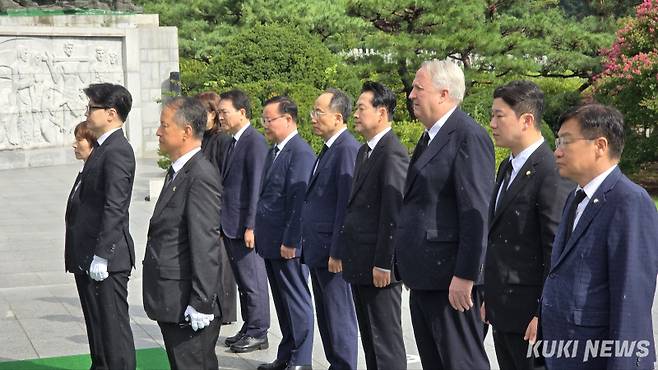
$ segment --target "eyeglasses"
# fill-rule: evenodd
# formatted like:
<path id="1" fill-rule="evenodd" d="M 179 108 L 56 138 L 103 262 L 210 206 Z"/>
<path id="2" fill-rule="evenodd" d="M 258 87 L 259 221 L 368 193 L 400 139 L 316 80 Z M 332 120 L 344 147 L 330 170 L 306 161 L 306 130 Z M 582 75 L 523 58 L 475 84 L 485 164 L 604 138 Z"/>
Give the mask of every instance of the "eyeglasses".
<path id="1" fill-rule="evenodd" d="M 557 137 L 555 140 L 555 147 L 557 148 L 564 147 L 571 144 L 576 141 L 583 140 L 593 140 L 593 139 L 582 137 L 577 138 L 565 137 Z"/>
<path id="2" fill-rule="evenodd" d="M 271 122 L 272 122 L 280 118 L 284 117 L 284 115 L 282 115 L 268 119 L 263 117 L 260 118 L 260 121 L 263 126 L 271 124 Z"/>
<path id="3" fill-rule="evenodd" d="M 323 115 L 327 114 L 329 112 L 323 112 L 319 110 L 315 109 L 311 111 L 310 112 L 310 117 L 313 119 L 318 119 Z"/>
<path id="4" fill-rule="evenodd" d="M 100 109 L 108 109 L 112 108 L 112 107 L 97 105 L 87 105 L 86 110 L 87 115 L 89 113 L 93 110 Z"/>

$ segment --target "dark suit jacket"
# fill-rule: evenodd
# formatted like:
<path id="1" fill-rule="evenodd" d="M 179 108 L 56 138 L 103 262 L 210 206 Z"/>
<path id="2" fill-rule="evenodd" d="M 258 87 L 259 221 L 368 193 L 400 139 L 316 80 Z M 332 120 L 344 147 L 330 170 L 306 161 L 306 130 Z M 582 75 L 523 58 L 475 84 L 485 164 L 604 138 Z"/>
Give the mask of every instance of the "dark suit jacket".
<path id="1" fill-rule="evenodd" d="M 223 176 L 223 205 L 221 221 L 222 232 L 231 239 L 242 239 L 246 228 L 255 228 L 256 210 L 260 189 L 264 163 L 267 155 L 267 145 L 263 135 L 250 125 L 240 137 L 235 146 L 231 155 L 231 159 L 226 163 Z"/>
<path id="2" fill-rule="evenodd" d="M 569 339 L 591 340 L 602 339 L 640 341 L 645 340 L 650 342 L 649 354 L 644 357 L 638 356 L 636 348 L 630 357 L 609 358 L 604 366 L 610 369 L 653 369 L 655 351 L 651 310 L 654 298 L 658 261 L 658 215 L 655 205 L 645 190 L 633 183 L 616 167 L 599 187 L 583 212 L 569 240 L 565 242 L 566 212 L 563 216 L 554 241 L 549 275 L 543 290 L 541 312 L 541 319 L 544 339 L 564 339 L 567 332 Z M 579 368 L 587 369 L 601 368 L 601 362 L 582 363 L 582 356 Z M 574 197 L 573 191 L 566 200 L 565 213 L 569 208 Z M 565 368 L 556 363 L 557 368 Z"/>
<path id="3" fill-rule="evenodd" d="M 357 155 L 354 179 L 343 226 L 341 230 L 341 242 L 343 246 L 343 278 L 352 284 L 373 285 L 372 269 L 376 266 L 385 269 L 393 270 L 393 257 L 394 251 L 393 236 L 398 220 L 399 209 L 401 204 L 406 169 L 409 162 L 407 151 L 392 130 L 382 137 L 371 153 L 369 158 L 365 159 L 367 143 L 363 145 Z M 391 280 L 395 280 L 393 272 Z"/>
<path id="4" fill-rule="evenodd" d="M 145 257 L 143 263 L 143 293 L 144 307 L 148 317 L 154 320 L 173 323 L 182 322 L 185 309 L 189 305 L 203 313 L 220 313 L 218 294 L 221 288 L 219 276 L 221 272 L 219 268 L 220 240 L 219 222 L 221 203 L 221 188 L 216 168 L 198 152 L 179 170 L 172 182 L 164 188 L 156 204 L 149 226 Z"/>
<path id="5" fill-rule="evenodd" d="M 102 145 L 94 149 L 85 164 L 81 177 L 81 184 L 79 189 L 80 203 L 76 218 L 74 250 L 76 273 L 83 273 L 88 270 L 94 255 L 108 259 L 108 272 L 129 271 L 134 265 L 135 256 L 133 240 L 129 232 L 129 209 L 135 173 L 135 158 L 132 148 L 125 137 L 122 128 L 108 137 Z"/>
<path id="6" fill-rule="evenodd" d="M 205 132 L 203 137 L 202 146 L 202 151 L 204 155 L 218 170 L 220 174 L 222 174 L 224 161 L 225 159 L 224 154 L 232 139 L 230 135 L 222 132 L 218 132 L 214 134 L 210 134 L 209 132 Z"/>
<path id="7" fill-rule="evenodd" d="M 352 185 L 355 160 L 360 145 L 353 136 L 346 130 L 339 136 L 325 153 L 317 165 L 317 169 L 314 175 L 311 175 L 302 210 L 302 236 L 303 260 L 309 267 L 320 268 L 327 268 L 329 256 L 338 259 L 342 259 L 342 248 L 339 238 Z"/>
<path id="8" fill-rule="evenodd" d="M 271 149 L 268 155 L 264 171 L 260 196 L 257 207 L 255 234 L 257 251 L 263 258 L 276 259 L 281 258 L 280 250 L 281 244 L 296 248 L 296 257 L 301 256 L 301 230 L 300 221 L 301 211 L 308 182 L 315 160 L 315 155 L 312 149 L 299 135 L 295 135 L 287 143 L 272 164 L 273 153 Z"/>
<path id="9" fill-rule="evenodd" d="M 398 230 L 395 236 L 398 268 L 403 281 L 410 289 L 429 290 L 447 290 L 454 275 L 480 284 L 486 248 L 489 200 L 493 190 L 495 169 L 493 144 L 486 130 L 458 108 L 450 116 L 424 152 L 408 170 Z"/>
<path id="10" fill-rule="evenodd" d="M 490 203 L 489 220 L 489 235 L 484 277 L 487 318 L 496 329 L 508 333 L 517 333 L 524 334 L 528 324 L 537 313 L 539 300 L 544 282 L 548 273 L 553 240 L 559 222 L 566 198 L 575 185 L 559 176 L 552 149 L 544 142 L 529 157 L 512 182 L 505 195 L 499 201 L 499 207 L 494 211 L 497 195 L 502 184 L 505 171 L 511 164 L 507 159 L 501 164 Z"/>
<path id="11" fill-rule="evenodd" d="M 78 208 L 80 204 L 79 189 L 76 190 L 76 186 L 81 178 L 81 172 L 79 172 L 75 180 L 70 193 L 67 199 L 67 204 L 65 214 L 65 270 L 72 273 L 83 273 L 85 271 L 75 265 L 79 259 L 75 254 L 77 251 L 75 247 L 75 226 L 77 219 Z"/>

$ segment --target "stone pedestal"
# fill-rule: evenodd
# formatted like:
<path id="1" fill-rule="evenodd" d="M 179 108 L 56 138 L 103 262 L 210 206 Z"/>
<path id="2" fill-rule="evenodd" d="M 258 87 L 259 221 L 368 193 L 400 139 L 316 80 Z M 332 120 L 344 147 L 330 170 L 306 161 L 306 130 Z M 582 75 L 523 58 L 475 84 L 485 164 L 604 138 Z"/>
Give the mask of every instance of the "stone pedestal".
<path id="1" fill-rule="evenodd" d="M 133 106 L 124 129 L 138 157 L 155 155 L 158 145 L 155 132 L 159 123 L 160 104 L 163 96 L 170 92 L 170 72 L 179 72 L 177 30 L 173 27 L 159 27 L 158 15 L 62 15 L 29 17 L 0 17 L 0 169 L 55 165 L 76 161 L 70 145 L 73 141 L 72 127 L 85 119 L 87 99 L 81 89 L 92 83 L 109 82 L 123 84 L 133 95 Z"/>

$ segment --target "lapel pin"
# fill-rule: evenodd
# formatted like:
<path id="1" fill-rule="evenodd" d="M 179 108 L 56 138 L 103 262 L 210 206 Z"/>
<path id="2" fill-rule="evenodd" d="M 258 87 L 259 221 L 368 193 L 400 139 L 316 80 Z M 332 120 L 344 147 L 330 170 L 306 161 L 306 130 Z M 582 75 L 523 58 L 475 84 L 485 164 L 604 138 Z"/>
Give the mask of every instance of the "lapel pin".
<path id="1" fill-rule="evenodd" d="M 599 202 L 598 198 L 595 198 L 593 201 L 594 205 L 595 204 Z"/>
<path id="2" fill-rule="evenodd" d="M 526 176 L 530 176 L 531 175 L 531 171 L 529 169 L 525 174 Z"/>
<path id="3" fill-rule="evenodd" d="M 176 190 L 176 186 L 174 186 L 172 190 L 174 193 Z"/>

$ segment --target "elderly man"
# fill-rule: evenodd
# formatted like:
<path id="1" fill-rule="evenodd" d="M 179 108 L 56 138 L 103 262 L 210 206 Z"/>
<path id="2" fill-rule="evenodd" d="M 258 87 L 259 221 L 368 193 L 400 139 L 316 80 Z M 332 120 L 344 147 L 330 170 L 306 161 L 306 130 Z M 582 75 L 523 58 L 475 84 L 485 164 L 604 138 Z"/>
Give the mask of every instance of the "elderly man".
<path id="1" fill-rule="evenodd" d="M 416 116 L 424 126 L 425 130 L 414 151 L 407 174 L 399 225 L 395 236 L 397 261 L 401 278 L 410 289 L 410 308 L 414 332 L 423 367 L 435 369 L 489 369 L 489 364 L 483 344 L 484 327 L 479 314 L 483 264 L 485 255 L 488 224 L 488 209 L 494 183 L 494 147 L 487 131 L 458 107 L 463 98 L 465 90 L 464 75 L 459 66 L 448 60 L 433 60 L 423 63 L 416 73 L 410 95 Z"/>
<path id="2" fill-rule="evenodd" d="M 352 108 L 351 99 L 342 91 L 335 89 L 328 89 L 316 99 L 311 115 L 313 132 L 323 138 L 325 143 L 312 170 L 302 209 L 302 239 L 303 261 L 310 269 L 319 331 L 323 342 L 324 352 L 332 370 L 355 370 L 357 365 L 357 323 L 349 284 L 343 279 L 342 266 L 343 247 L 339 237 L 352 184 L 355 159 L 359 146 L 357 141 L 347 129 L 346 123 Z"/>
<path id="3" fill-rule="evenodd" d="M 157 133 L 161 150 L 169 155 L 172 161 L 150 222 L 146 249 L 143 265 L 143 297 L 145 310 L 149 318 L 157 321 L 162 333 L 171 369 L 196 369 L 213 370 L 218 368 L 215 346 L 219 333 L 221 318 L 221 309 L 219 305 L 220 275 L 219 255 L 220 251 L 220 221 L 221 187 L 217 168 L 206 159 L 201 151 L 201 144 L 206 125 L 206 110 L 199 101 L 188 97 L 179 97 L 165 103 Z"/>

